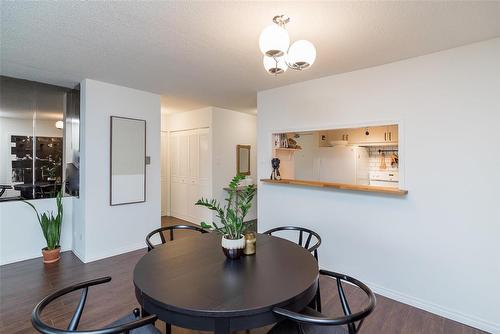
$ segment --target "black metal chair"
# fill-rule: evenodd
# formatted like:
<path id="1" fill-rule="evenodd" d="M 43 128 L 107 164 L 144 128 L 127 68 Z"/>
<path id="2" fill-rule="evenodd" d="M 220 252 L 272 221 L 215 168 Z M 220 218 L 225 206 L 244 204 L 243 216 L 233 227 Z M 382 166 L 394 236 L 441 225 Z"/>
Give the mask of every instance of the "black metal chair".
<path id="1" fill-rule="evenodd" d="M 335 278 L 340 301 L 343 310 L 344 316 L 338 317 L 329 317 L 311 308 L 307 308 L 299 313 L 281 308 L 275 308 L 273 311 L 286 319 L 275 325 L 267 334 L 291 334 L 295 333 L 306 334 L 355 334 L 359 332 L 365 318 L 374 310 L 376 303 L 376 298 L 373 292 L 362 282 L 354 278 L 341 274 L 324 270 L 320 270 L 320 274 Z M 368 305 L 358 312 L 352 313 L 341 281 L 345 281 L 364 291 L 368 298 Z"/>
<path id="2" fill-rule="evenodd" d="M 289 231 L 296 231 L 299 235 L 297 244 L 311 252 L 318 261 L 318 249 L 322 241 L 320 235 L 316 232 L 309 229 L 303 227 L 289 226 L 283 226 L 281 227 L 277 227 L 264 232 L 264 234 L 272 235 L 276 234 L 280 232 Z M 312 307 L 321 313 L 321 297 L 319 283 L 318 284 L 318 288 L 315 299 L 311 304 Z M 311 246 L 311 241 L 313 243 Z"/>
<path id="3" fill-rule="evenodd" d="M 97 334 L 110 334 L 119 333 L 142 334 L 162 334 L 159 330 L 154 327 L 154 323 L 157 319 L 156 314 L 141 318 L 139 309 L 134 309 L 133 312 L 122 318 L 101 329 L 80 331 L 77 330 L 85 305 L 89 287 L 105 283 L 111 281 L 111 277 L 103 277 L 97 279 L 91 280 L 73 285 L 59 290 L 49 295 L 37 304 L 32 313 L 32 323 L 34 328 L 39 332 L 45 334 L 68 334 L 72 333 Z M 62 296 L 77 290 L 82 290 L 79 302 L 66 330 L 60 329 L 51 326 L 41 320 L 41 315 L 46 306 L 55 300 Z"/>
<path id="4" fill-rule="evenodd" d="M 193 231 L 201 233 L 208 233 L 210 232 L 199 227 L 188 225 L 173 225 L 159 228 L 152 231 L 146 237 L 146 243 L 148 247 L 148 252 L 155 248 L 155 245 L 151 242 L 151 238 L 157 234 L 160 236 L 161 244 L 165 244 L 167 241 L 164 234 L 165 230 L 169 232 L 169 241 L 174 241 L 174 231 L 178 230 L 182 230 Z M 171 325 L 166 322 L 166 334 L 171 334 Z"/>
<path id="5" fill-rule="evenodd" d="M 309 229 L 303 227 L 291 226 L 280 226 L 282 227 L 277 227 L 264 232 L 263 234 L 273 235 L 279 232 L 288 231 L 296 231 L 299 233 L 298 240 L 297 244 L 302 247 L 313 253 L 314 257 L 318 260 L 318 249 L 321 244 L 321 238 L 319 234 Z M 311 241 L 315 242 L 311 245 Z M 305 237 L 305 242 L 303 241 Z"/>
<path id="6" fill-rule="evenodd" d="M 173 225 L 169 226 L 163 227 L 156 229 L 149 233 L 146 237 L 146 243 L 148 247 L 148 252 L 155 248 L 155 245 L 151 242 L 151 238 L 156 234 L 158 234 L 161 240 L 161 244 L 165 244 L 167 241 L 164 234 L 165 231 L 169 231 L 169 241 L 174 241 L 174 230 L 188 230 L 195 231 L 201 233 L 208 233 L 208 231 L 203 229 L 199 227 L 188 225 Z"/>

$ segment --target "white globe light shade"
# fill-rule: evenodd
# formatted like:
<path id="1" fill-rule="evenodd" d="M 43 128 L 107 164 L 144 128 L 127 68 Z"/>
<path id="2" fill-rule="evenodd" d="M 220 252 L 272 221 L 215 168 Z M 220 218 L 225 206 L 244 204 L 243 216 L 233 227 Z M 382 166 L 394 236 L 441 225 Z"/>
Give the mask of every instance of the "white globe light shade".
<path id="1" fill-rule="evenodd" d="M 291 45 L 287 56 L 287 61 L 290 66 L 294 69 L 301 70 L 310 67 L 314 62 L 316 58 L 316 50 L 313 44 L 306 40 L 298 40 Z"/>
<path id="2" fill-rule="evenodd" d="M 287 52 L 290 42 L 289 35 L 286 29 L 275 24 L 273 24 L 265 28 L 261 33 L 259 39 L 259 46 L 262 53 L 267 56 L 274 57 L 278 57 L 282 56 Z"/>
<path id="3" fill-rule="evenodd" d="M 263 58 L 263 63 L 265 68 L 268 73 L 274 75 L 284 73 L 287 69 L 288 67 L 285 61 L 285 57 L 278 57 L 276 58 L 265 56 Z"/>
<path id="4" fill-rule="evenodd" d="M 63 121 L 58 121 L 55 123 L 55 127 L 59 129 L 63 129 L 64 125 Z"/>

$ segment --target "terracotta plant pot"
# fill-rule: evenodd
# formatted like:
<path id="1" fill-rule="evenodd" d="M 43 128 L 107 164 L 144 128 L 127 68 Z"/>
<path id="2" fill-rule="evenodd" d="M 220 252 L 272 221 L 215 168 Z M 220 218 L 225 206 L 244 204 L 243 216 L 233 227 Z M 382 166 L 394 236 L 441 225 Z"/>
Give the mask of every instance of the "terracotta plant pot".
<path id="1" fill-rule="evenodd" d="M 42 249 L 43 258 L 43 262 L 46 263 L 54 263 L 60 260 L 60 247 L 58 246 L 57 248 L 50 250 L 46 247 Z"/>
<path id="2" fill-rule="evenodd" d="M 224 236 L 223 235 L 221 242 L 222 249 L 225 255 L 228 259 L 234 260 L 240 258 L 242 254 L 246 244 L 244 235 L 240 237 L 242 238 L 236 239 L 229 239 Z"/>

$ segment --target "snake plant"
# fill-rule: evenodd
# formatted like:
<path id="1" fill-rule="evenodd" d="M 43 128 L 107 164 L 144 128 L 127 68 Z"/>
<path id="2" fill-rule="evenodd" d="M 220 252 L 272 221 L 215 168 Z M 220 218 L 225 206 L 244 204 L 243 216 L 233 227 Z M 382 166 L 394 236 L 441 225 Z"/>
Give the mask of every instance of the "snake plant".
<path id="1" fill-rule="evenodd" d="M 36 214 L 43 233 L 45 239 L 47 244 L 47 250 L 51 250 L 55 249 L 60 246 L 61 227 L 63 215 L 62 195 L 62 191 L 58 191 L 56 199 L 57 209 L 57 214 L 55 217 L 52 211 L 45 213 L 40 214 L 32 203 L 25 201 L 23 201 L 27 204 L 32 207 Z"/>
<path id="2" fill-rule="evenodd" d="M 244 175 L 238 175 L 233 178 L 229 184 L 228 197 L 225 199 L 226 203 L 223 207 L 215 198 L 210 200 L 203 198 L 199 199 L 194 205 L 203 206 L 216 213 L 219 223 L 213 222 L 210 225 L 202 221 L 201 226 L 206 229 L 211 229 L 225 236 L 226 238 L 235 240 L 241 238 L 251 225 L 252 224 L 244 221 L 244 219 L 252 205 L 252 200 L 255 195 L 256 189 L 254 185 L 250 185 L 246 186 L 242 189 L 238 189 L 241 182 L 245 177 Z"/>

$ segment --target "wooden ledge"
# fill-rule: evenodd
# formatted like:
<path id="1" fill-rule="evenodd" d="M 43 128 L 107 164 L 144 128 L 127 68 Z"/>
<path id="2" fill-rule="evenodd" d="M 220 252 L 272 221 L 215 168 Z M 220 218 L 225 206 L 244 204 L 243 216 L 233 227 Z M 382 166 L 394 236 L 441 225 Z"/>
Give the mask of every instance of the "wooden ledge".
<path id="1" fill-rule="evenodd" d="M 259 180 L 265 183 L 276 184 L 290 185 L 312 187 L 331 188 L 345 190 L 357 191 L 379 193 L 401 196 L 408 194 L 408 191 L 402 189 L 386 187 L 363 185 L 358 185 L 338 183 L 329 182 L 313 181 L 302 180 L 286 179 L 277 180 L 265 179 Z"/>

